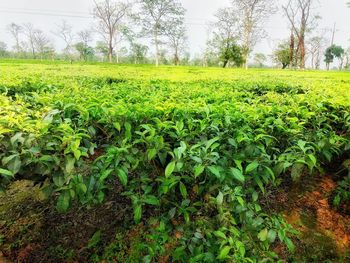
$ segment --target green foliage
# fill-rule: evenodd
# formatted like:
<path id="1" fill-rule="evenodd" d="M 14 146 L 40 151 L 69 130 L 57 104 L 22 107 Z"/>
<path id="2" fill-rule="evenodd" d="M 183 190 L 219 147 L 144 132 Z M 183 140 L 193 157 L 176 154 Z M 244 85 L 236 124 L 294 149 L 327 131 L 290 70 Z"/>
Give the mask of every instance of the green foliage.
<path id="1" fill-rule="evenodd" d="M 75 49 L 79 52 L 80 58 L 84 61 L 88 61 L 89 59 L 89 58 L 93 57 L 94 53 L 94 49 L 91 47 L 87 45 L 83 42 L 79 42 L 74 45 Z M 99 46 L 98 45 L 99 52 L 104 52 L 103 47 Z"/>
<path id="2" fill-rule="evenodd" d="M 338 46 L 334 44 L 333 45 L 327 48 L 325 52 L 325 60 L 324 60 L 327 65 L 327 68 L 329 68 L 329 65 L 334 62 L 334 58 L 336 58 L 341 59 L 341 58 L 345 52 L 345 50 L 340 46 Z"/>
<path id="3" fill-rule="evenodd" d="M 222 43 L 220 46 L 220 58 L 223 63 L 223 67 L 225 68 L 228 63 L 231 62 L 236 66 L 239 67 L 243 64 L 243 53 L 241 47 L 236 44 L 234 40 L 226 39 L 225 42 L 227 43 Z"/>
<path id="4" fill-rule="evenodd" d="M 349 75 L 330 75 L 327 81 L 314 72 L 287 72 L 229 70 L 224 72 L 219 69 L 178 68 L 122 67 L 105 66 L 29 65 L 8 64 L 6 72 L 0 79 L 0 160 L 1 185 L 5 187 L 12 180 L 26 178 L 36 181 L 48 181 L 46 192 L 57 198 L 57 209 L 64 213 L 74 201 L 86 206 L 101 203 L 108 192 L 116 188 L 116 182 L 132 205 L 135 223 L 149 224 L 149 211 L 156 211 L 156 228 L 149 227 L 133 249 L 147 262 L 156 261 L 162 256 L 169 255 L 174 261 L 191 262 L 259 262 L 263 260 L 277 261 L 279 257 L 271 249 L 277 242 L 284 243 L 292 253 L 295 248 L 290 238 L 296 232 L 277 215 L 267 214 L 260 200 L 270 189 L 276 187 L 283 178 L 291 176 L 295 181 L 316 171 L 339 155 L 350 149 L 349 87 L 345 85 Z M 98 244 L 100 237 L 95 233 L 90 246 Z M 173 236 L 174 230 L 181 233 L 175 242 Z M 165 250 L 170 241 L 174 242 L 173 249 Z"/>
<path id="5" fill-rule="evenodd" d="M 282 65 L 282 69 L 283 69 L 287 68 L 290 64 L 290 47 L 288 42 L 283 42 L 285 43 L 280 43 L 276 49 L 274 51 L 273 56 L 273 60 L 277 63 Z"/>

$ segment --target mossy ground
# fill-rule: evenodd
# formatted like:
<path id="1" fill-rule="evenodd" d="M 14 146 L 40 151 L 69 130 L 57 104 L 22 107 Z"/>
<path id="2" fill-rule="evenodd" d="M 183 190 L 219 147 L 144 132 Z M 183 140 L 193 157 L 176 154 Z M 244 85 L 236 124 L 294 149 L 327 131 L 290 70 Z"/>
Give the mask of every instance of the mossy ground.
<path id="1" fill-rule="evenodd" d="M 90 209 L 73 206 L 67 214 L 60 214 L 56 212 L 53 200 L 47 200 L 40 189 L 40 185 L 34 185 L 28 180 L 14 182 L 4 194 L 1 194 L 0 201 L 0 249 L 4 255 L 15 262 L 87 262 L 96 251 L 97 244 L 91 246 L 91 238 L 97 231 L 101 231 L 101 236 L 98 241 L 99 245 L 107 247 L 110 242 L 116 240 L 116 233 L 122 233 L 128 230 L 130 226 L 129 222 L 133 219 L 129 217 L 131 213 L 129 201 L 126 198 L 119 195 L 118 187 L 116 184 L 116 192 L 109 195 L 105 203 L 99 206 Z"/>

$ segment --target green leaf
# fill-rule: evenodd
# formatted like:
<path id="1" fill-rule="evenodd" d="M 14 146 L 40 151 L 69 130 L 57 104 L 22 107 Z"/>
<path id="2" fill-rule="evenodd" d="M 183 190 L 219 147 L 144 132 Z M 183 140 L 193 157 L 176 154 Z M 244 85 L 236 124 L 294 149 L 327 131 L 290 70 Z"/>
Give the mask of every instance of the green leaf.
<path id="1" fill-rule="evenodd" d="M 55 186 L 60 187 L 62 187 L 64 185 L 65 181 L 64 176 L 60 175 L 54 175 L 53 177 L 53 181 L 55 185 Z"/>
<path id="2" fill-rule="evenodd" d="M 144 201 L 146 204 L 158 206 L 160 205 L 160 201 L 159 200 L 156 196 L 150 195 L 149 195 L 145 197 Z"/>
<path id="3" fill-rule="evenodd" d="M 220 252 L 217 258 L 217 259 L 222 260 L 226 259 L 231 249 L 231 247 L 227 246 L 223 247 L 220 251 Z"/>
<path id="4" fill-rule="evenodd" d="M 13 177 L 14 175 L 11 171 L 4 169 L 0 168 L 0 174 L 10 177 Z"/>
<path id="5" fill-rule="evenodd" d="M 269 230 L 268 232 L 267 239 L 268 239 L 270 243 L 274 243 L 276 239 L 276 235 L 277 235 L 276 231 L 272 230 Z"/>
<path id="6" fill-rule="evenodd" d="M 149 148 L 148 153 L 147 157 L 148 155 L 148 160 L 150 161 L 156 156 L 157 152 L 157 150 L 155 149 L 150 149 Z"/>
<path id="7" fill-rule="evenodd" d="M 59 212 L 62 213 L 67 211 L 70 205 L 70 194 L 68 190 L 64 191 L 60 194 L 60 195 L 57 202 L 56 207 Z"/>
<path id="8" fill-rule="evenodd" d="M 207 166 L 208 170 L 218 178 L 222 177 L 221 176 L 220 171 L 216 166 L 208 166 L 208 168 Z"/>
<path id="9" fill-rule="evenodd" d="M 215 236 L 225 239 L 227 238 L 225 234 L 221 231 L 215 231 L 213 232 Z"/>
<path id="10" fill-rule="evenodd" d="M 113 171 L 113 169 L 107 169 L 109 170 L 104 170 L 101 174 L 98 179 L 100 181 L 98 182 L 103 182 Z"/>
<path id="11" fill-rule="evenodd" d="M 221 191 L 220 191 L 217 197 L 216 196 L 216 201 L 217 205 L 221 206 L 223 203 L 224 197 Z"/>
<path id="12" fill-rule="evenodd" d="M 135 206 L 134 209 L 134 220 L 137 224 L 138 223 L 141 221 L 142 213 L 142 206 L 139 204 Z"/>
<path id="13" fill-rule="evenodd" d="M 8 168 L 14 175 L 18 173 L 21 167 L 21 160 L 19 156 L 17 156 L 13 158 L 8 164 Z"/>
<path id="14" fill-rule="evenodd" d="M 66 159 L 66 166 L 65 168 L 67 173 L 69 174 L 73 171 L 75 162 L 75 159 L 69 156 Z"/>
<path id="15" fill-rule="evenodd" d="M 117 169 L 117 174 L 119 179 L 123 186 L 126 186 L 128 182 L 128 177 L 126 172 L 121 168 L 117 168 L 116 171 Z"/>
<path id="16" fill-rule="evenodd" d="M 81 193 L 85 194 L 87 191 L 87 186 L 83 183 L 79 183 L 77 186 L 77 191 L 78 189 Z"/>
<path id="17" fill-rule="evenodd" d="M 262 230 L 261 230 L 258 235 L 259 240 L 263 242 L 266 241 L 268 234 L 268 229 L 266 228 Z"/>
<path id="18" fill-rule="evenodd" d="M 204 166 L 199 164 L 200 165 L 196 165 L 194 168 L 194 174 L 195 178 L 196 178 L 203 173 L 205 168 Z"/>
<path id="19" fill-rule="evenodd" d="M 88 246 L 88 248 L 91 248 L 96 247 L 101 240 L 101 231 L 99 230 L 97 231 L 96 231 L 89 241 Z"/>
<path id="20" fill-rule="evenodd" d="M 81 151 L 77 149 L 73 151 L 74 157 L 77 159 L 75 160 L 79 160 L 81 156 Z"/>
<path id="21" fill-rule="evenodd" d="M 187 197 L 187 190 L 185 185 L 181 182 L 179 184 L 180 192 L 183 198 L 186 199 Z"/>
<path id="22" fill-rule="evenodd" d="M 246 182 L 245 181 L 245 178 L 241 171 L 239 169 L 235 168 L 232 168 L 230 169 L 231 173 L 235 179 L 242 183 Z"/>
<path id="23" fill-rule="evenodd" d="M 265 189 L 263 184 L 261 180 L 258 176 L 254 176 L 254 181 L 259 187 L 263 194 L 264 192 L 265 194 Z"/>
<path id="24" fill-rule="evenodd" d="M 173 161 L 171 162 L 167 165 L 167 166 L 165 170 L 165 177 L 166 177 L 168 178 L 173 172 L 175 168 L 176 163 L 177 162 Z"/>
<path id="25" fill-rule="evenodd" d="M 315 156 L 316 155 L 310 154 L 308 154 L 309 159 L 312 161 L 314 167 L 315 165 L 316 167 L 317 161 L 317 160 Z"/>
<path id="26" fill-rule="evenodd" d="M 244 201 L 242 197 L 241 196 L 237 196 L 236 198 L 240 205 L 243 206 L 244 206 Z"/>
<path id="27" fill-rule="evenodd" d="M 246 173 L 249 173 L 255 170 L 259 165 L 260 164 L 256 161 L 255 161 L 251 163 L 246 167 Z"/>
<path id="28" fill-rule="evenodd" d="M 252 198 L 253 202 L 256 202 L 258 199 L 258 194 L 255 190 L 252 194 Z"/>
<path id="29" fill-rule="evenodd" d="M 121 126 L 119 122 L 115 122 L 113 125 L 115 129 L 117 129 L 120 133 L 121 129 Z"/>
<path id="30" fill-rule="evenodd" d="M 289 250 L 289 251 L 293 252 L 295 250 L 295 246 L 290 238 L 286 237 L 284 241 L 287 246 L 287 247 Z"/>

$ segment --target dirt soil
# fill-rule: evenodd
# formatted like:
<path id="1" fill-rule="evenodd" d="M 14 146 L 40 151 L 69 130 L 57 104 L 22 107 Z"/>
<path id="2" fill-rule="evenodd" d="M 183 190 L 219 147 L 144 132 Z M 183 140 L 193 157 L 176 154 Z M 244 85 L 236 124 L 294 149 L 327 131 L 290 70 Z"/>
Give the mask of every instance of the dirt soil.
<path id="1" fill-rule="evenodd" d="M 336 182 L 331 175 L 315 175 L 311 177 L 307 176 L 297 184 L 293 184 L 289 187 L 285 187 L 274 196 L 275 200 L 273 206 L 273 210 L 282 213 L 287 222 L 300 232 L 300 236 L 294 240 L 297 248 L 295 260 L 299 262 L 350 262 L 350 216 L 332 207 L 332 195 L 337 186 Z M 288 254 L 283 249 L 279 249 L 279 254 Z"/>

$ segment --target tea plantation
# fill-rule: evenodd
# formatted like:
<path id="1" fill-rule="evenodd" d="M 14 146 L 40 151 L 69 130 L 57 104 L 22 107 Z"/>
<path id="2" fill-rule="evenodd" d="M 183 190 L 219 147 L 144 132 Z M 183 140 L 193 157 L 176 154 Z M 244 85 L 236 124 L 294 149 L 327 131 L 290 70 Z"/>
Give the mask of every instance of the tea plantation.
<path id="1" fill-rule="evenodd" d="M 339 72 L 225 69 L 213 68 L 185 67 L 124 66 L 101 64 L 35 63 L 15 61 L 0 62 L 0 186 L 4 192 L 0 196 L 0 216 L 0 251 L 12 260 L 24 262 L 82 262 L 320 262 L 324 260 L 334 260 L 347 262 L 350 245 L 350 181 L 349 175 L 350 133 L 350 72 Z M 337 232 L 329 227 L 321 228 L 318 210 L 312 211 L 317 215 L 311 223 L 327 242 L 313 240 L 306 244 L 299 223 L 310 227 L 303 218 L 291 221 L 282 208 L 291 198 L 288 194 L 297 192 L 310 181 L 320 181 L 329 176 L 336 185 L 325 200 L 330 210 L 346 221 L 342 233 L 349 239 L 340 244 L 336 240 Z M 320 253 L 312 256 L 302 248 L 307 245 Z M 334 253 L 322 245 L 334 242 Z M 282 192 L 287 194 L 286 200 L 282 201 Z M 298 193 L 305 197 L 308 191 Z"/>

